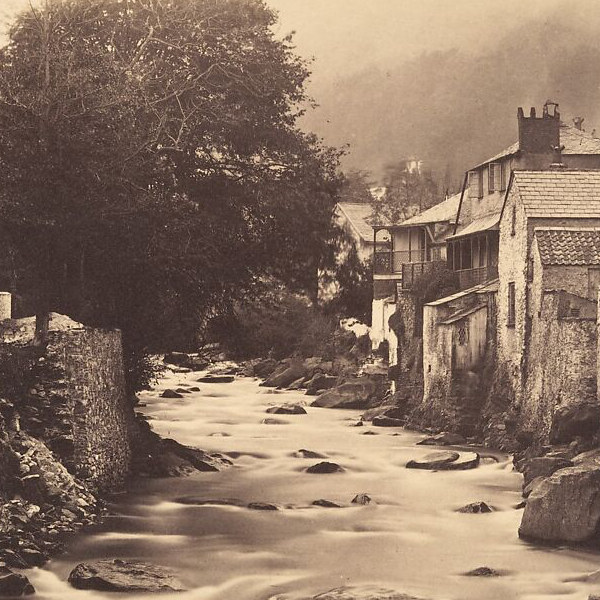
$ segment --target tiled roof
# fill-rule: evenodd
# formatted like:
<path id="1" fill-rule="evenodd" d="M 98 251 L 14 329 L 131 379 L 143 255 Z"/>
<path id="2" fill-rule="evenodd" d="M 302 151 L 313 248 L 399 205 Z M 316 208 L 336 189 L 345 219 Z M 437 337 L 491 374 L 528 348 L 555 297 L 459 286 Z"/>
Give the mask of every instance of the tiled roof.
<path id="1" fill-rule="evenodd" d="M 592 137 L 591 134 L 575 128 L 564 123 L 560 124 L 560 143 L 565 146 L 562 155 L 596 154 L 600 154 L 600 138 Z M 487 159 L 474 167 L 474 169 L 508 156 L 516 154 L 519 150 L 519 142 L 515 142 L 510 146 L 492 157 Z"/>
<path id="2" fill-rule="evenodd" d="M 512 186 L 519 194 L 528 217 L 565 218 L 600 218 L 600 170 L 561 170 L 557 169 L 540 171 L 514 171 Z"/>
<path id="3" fill-rule="evenodd" d="M 413 217 L 401 223 L 401 226 L 423 225 L 431 223 L 448 222 L 455 222 L 460 202 L 461 193 L 459 192 L 429 209 L 428 209 Z"/>
<path id="4" fill-rule="evenodd" d="M 468 224 L 457 231 L 454 235 L 447 239 L 451 239 L 498 228 L 501 212 L 494 212 L 494 213 L 475 219 Z"/>
<path id="5" fill-rule="evenodd" d="M 375 222 L 373 215 L 373 210 L 371 205 L 367 203 L 354 203 L 340 202 L 338 204 L 339 210 L 345 217 L 352 227 L 358 234 L 361 238 L 367 242 L 373 242 L 373 224 L 380 224 Z M 387 235 L 382 232 L 378 236 L 378 240 L 384 241 Z M 381 225 L 386 225 L 386 223 L 381 223 Z"/>
<path id="6" fill-rule="evenodd" d="M 600 229 L 543 228 L 536 228 L 535 232 L 542 263 L 546 265 L 600 265 Z"/>

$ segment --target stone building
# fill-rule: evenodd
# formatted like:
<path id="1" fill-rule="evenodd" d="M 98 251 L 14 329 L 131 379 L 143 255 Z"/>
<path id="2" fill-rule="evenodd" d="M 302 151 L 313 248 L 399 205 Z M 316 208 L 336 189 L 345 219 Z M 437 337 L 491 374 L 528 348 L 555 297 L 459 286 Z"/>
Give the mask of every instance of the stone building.
<path id="1" fill-rule="evenodd" d="M 514 172 L 508 190 L 500 222 L 500 237 L 497 345 L 498 360 L 505 368 L 507 379 L 523 418 L 523 426 L 542 434 L 549 431 L 552 415 L 555 409 L 568 403 L 585 401 L 596 398 L 596 329 L 598 290 L 600 276 L 600 170 L 572 170 L 557 168 L 551 170 Z"/>

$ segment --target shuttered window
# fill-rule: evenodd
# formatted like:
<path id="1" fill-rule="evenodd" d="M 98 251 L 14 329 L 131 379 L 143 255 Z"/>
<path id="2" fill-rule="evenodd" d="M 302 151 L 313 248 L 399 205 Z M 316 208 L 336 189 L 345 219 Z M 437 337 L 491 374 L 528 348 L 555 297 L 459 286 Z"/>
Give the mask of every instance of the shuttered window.
<path id="1" fill-rule="evenodd" d="M 506 190 L 507 181 L 508 161 L 504 161 L 501 163 L 499 163 L 499 174 L 498 191 L 502 191 Z"/>
<path id="2" fill-rule="evenodd" d="M 468 180 L 469 184 L 469 198 L 483 198 L 483 170 L 478 171 L 473 171 L 469 172 L 469 176 Z"/>
<path id="3" fill-rule="evenodd" d="M 507 327 L 514 327 L 516 318 L 516 309 L 515 286 L 515 282 L 508 283 L 508 312 Z"/>

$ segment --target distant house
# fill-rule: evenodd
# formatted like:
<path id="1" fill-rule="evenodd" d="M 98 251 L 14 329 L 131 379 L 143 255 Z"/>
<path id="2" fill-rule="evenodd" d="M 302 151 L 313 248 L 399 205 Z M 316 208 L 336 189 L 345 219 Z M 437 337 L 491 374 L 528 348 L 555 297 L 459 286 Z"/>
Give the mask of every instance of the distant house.
<path id="1" fill-rule="evenodd" d="M 373 216 L 372 218 L 373 210 L 371 204 L 365 203 L 357 203 L 339 202 L 336 207 L 336 214 L 338 223 L 350 237 L 354 243 L 359 258 L 363 261 L 372 259 L 374 253 L 375 245 L 372 226 Z M 381 236 L 377 243 L 378 248 L 382 250 L 388 247 L 390 238 L 387 236 Z"/>
<path id="2" fill-rule="evenodd" d="M 388 323 L 389 318 L 397 309 L 398 294 L 410 288 L 417 277 L 430 270 L 436 264 L 446 265 L 446 237 L 452 233 L 458 210 L 460 194 L 457 194 L 397 225 L 373 225 L 374 241 L 386 235 L 391 242 L 387 248 L 378 248 L 374 257 L 373 296 L 371 338 L 374 349 L 385 339 L 391 345 L 390 361 L 395 362 L 394 350 L 396 343 L 395 336 Z"/>

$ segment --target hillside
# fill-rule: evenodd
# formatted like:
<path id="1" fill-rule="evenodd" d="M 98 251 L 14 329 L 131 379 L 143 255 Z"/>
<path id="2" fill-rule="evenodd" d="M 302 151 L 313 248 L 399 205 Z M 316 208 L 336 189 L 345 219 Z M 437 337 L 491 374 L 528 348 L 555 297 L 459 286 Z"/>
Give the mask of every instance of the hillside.
<path id="1" fill-rule="evenodd" d="M 516 107 L 536 105 L 539 109 L 547 98 L 559 102 L 563 120 L 570 123 L 573 116 L 585 116 L 584 128 L 591 132 L 597 122 L 600 130 L 600 112 L 599 108 L 600 72 L 596 67 L 600 56 L 589 15 L 573 15 L 567 23 L 561 13 L 555 13 L 544 22 L 529 22 L 508 33 L 491 40 L 485 50 L 476 53 L 454 50 L 427 53 L 403 62 L 373 65 L 347 77 L 342 74 L 326 85 L 314 86 L 311 92 L 320 106 L 304 118 L 303 126 L 322 135 L 328 143 L 336 145 L 350 144 L 350 153 L 344 165 L 348 168 L 367 168 L 378 176 L 385 164 L 410 156 L 422 157 L 435 171 L 439 181 L 456 187 L 464 169 L 516 141 Z"/>

